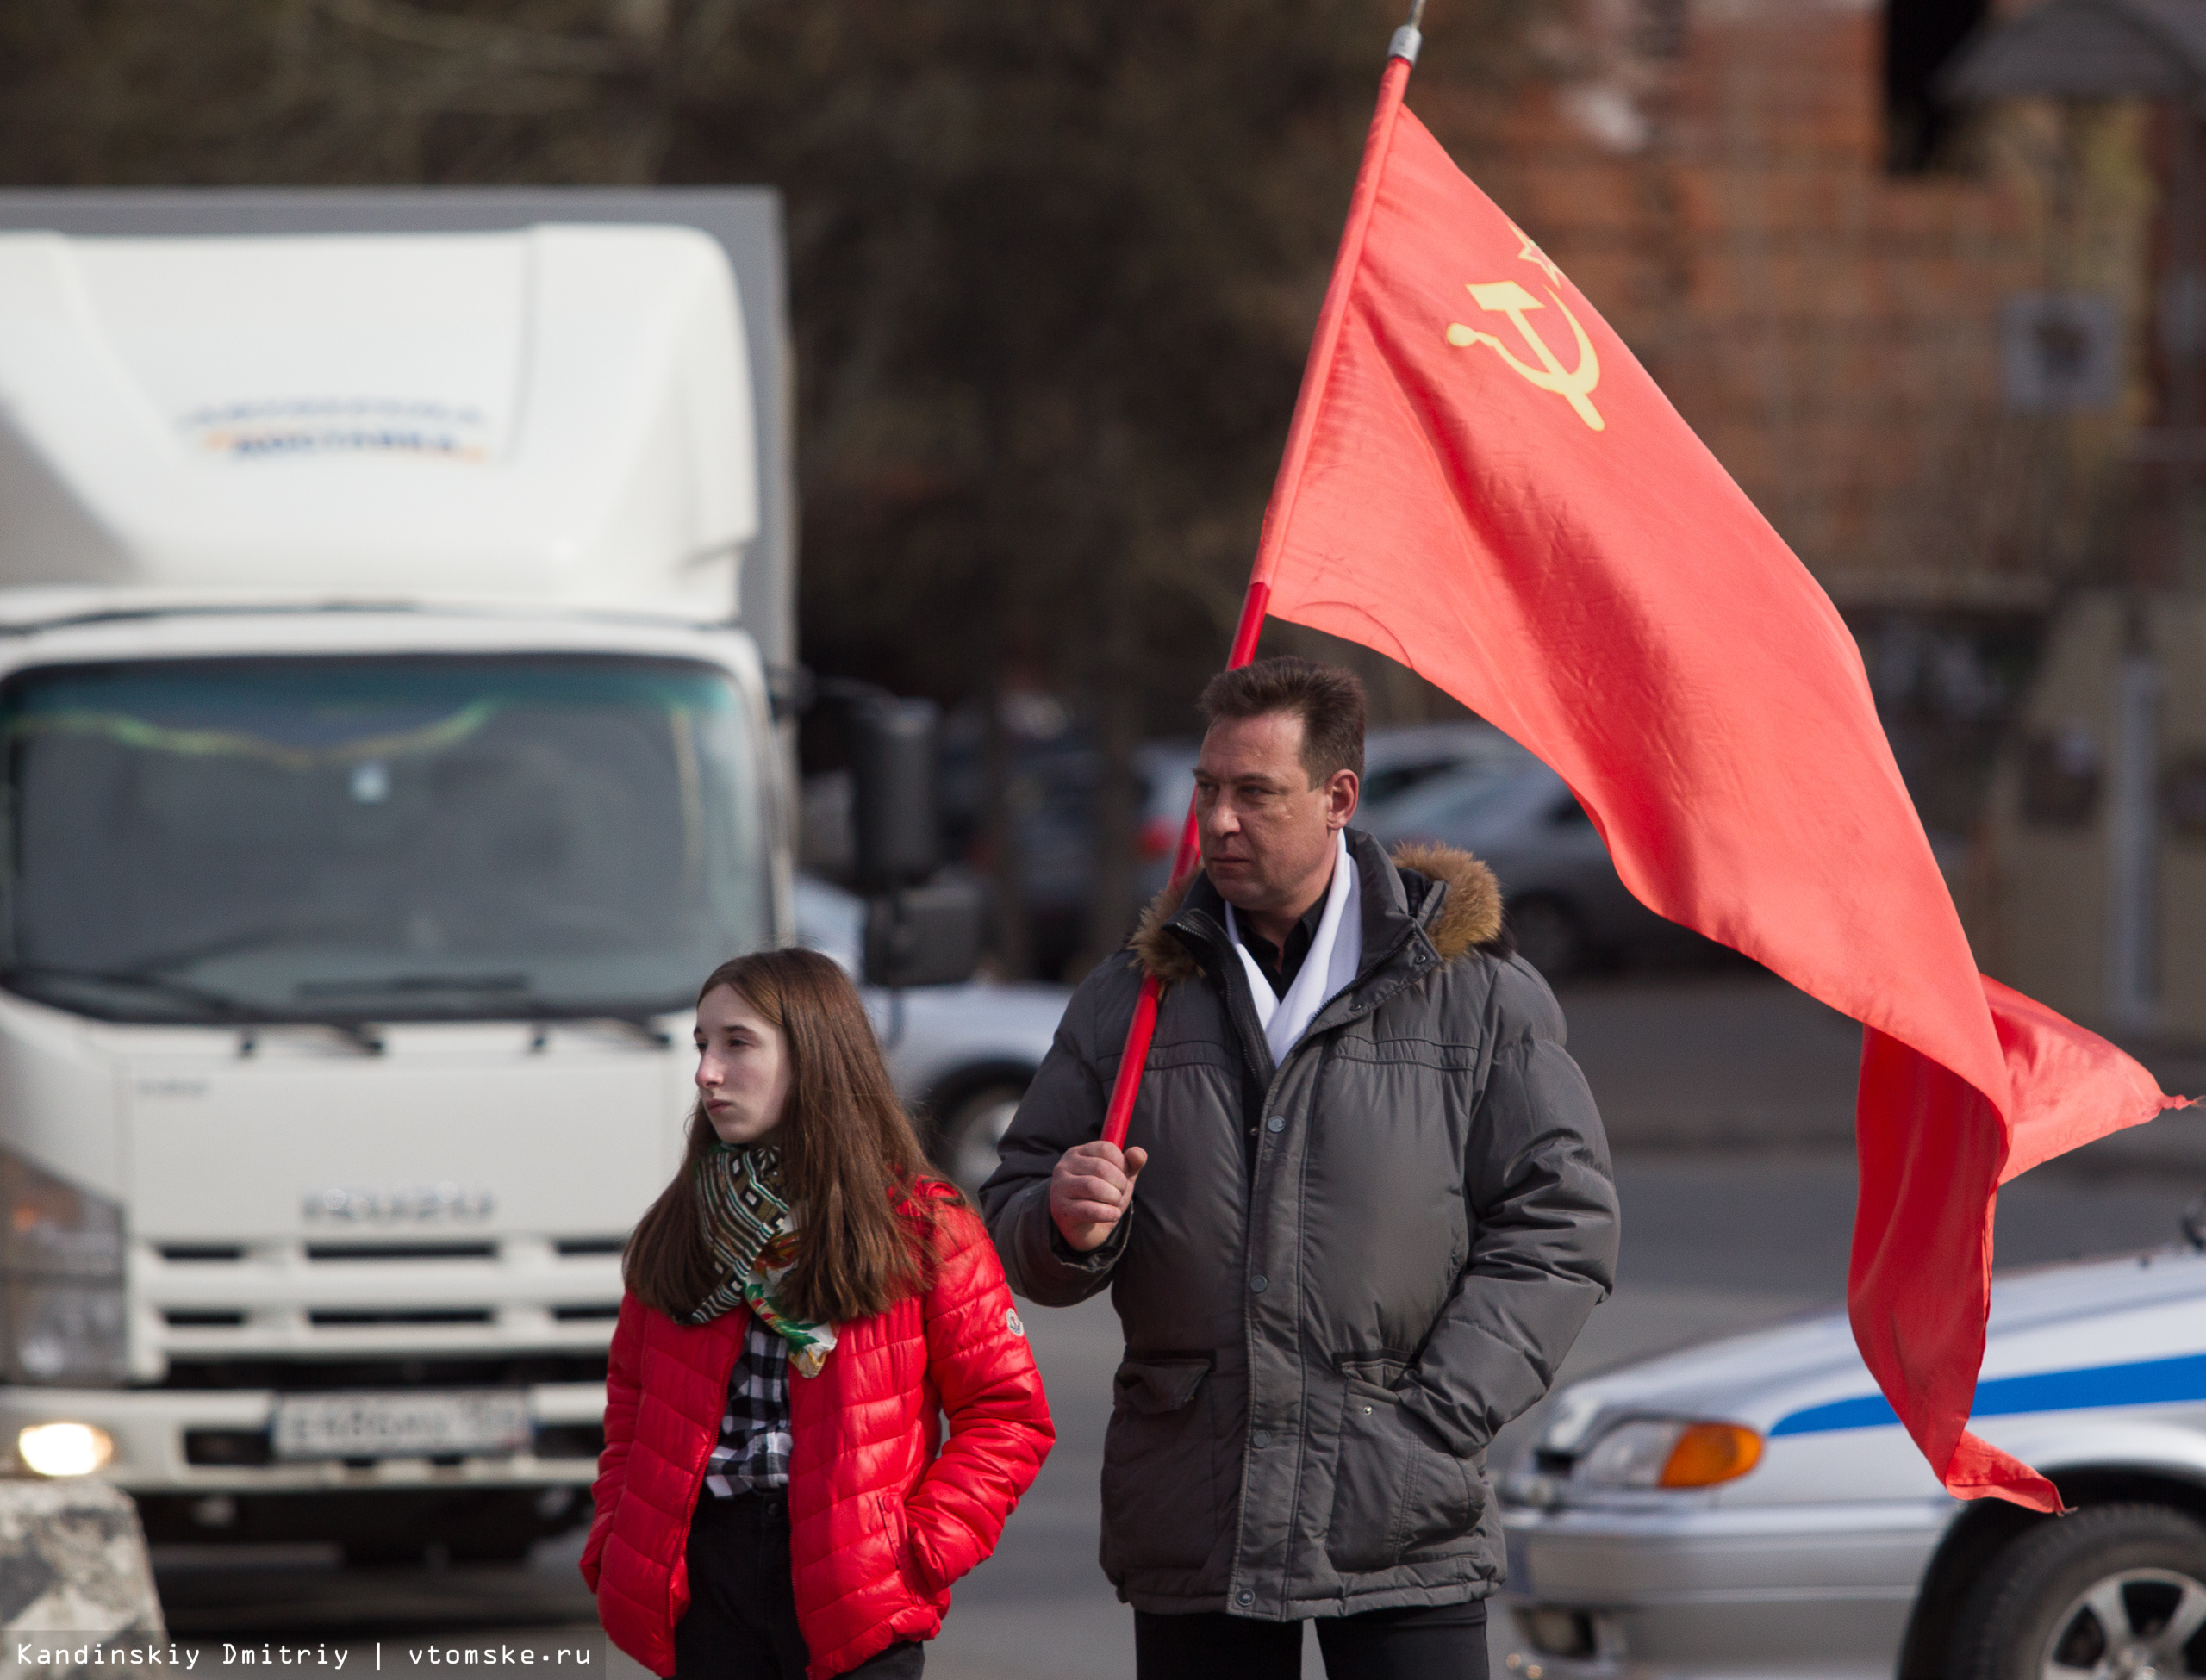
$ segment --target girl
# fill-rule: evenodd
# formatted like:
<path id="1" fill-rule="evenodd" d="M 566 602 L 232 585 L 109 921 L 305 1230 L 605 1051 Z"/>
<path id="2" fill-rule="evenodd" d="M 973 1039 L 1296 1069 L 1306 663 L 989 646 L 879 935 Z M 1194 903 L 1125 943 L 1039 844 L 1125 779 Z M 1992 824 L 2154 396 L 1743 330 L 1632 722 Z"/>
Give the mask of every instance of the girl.
<path id="1" fill-rule="evenodd" d="M 734 959 L 708 976 L 697 1004 L 697 1091 L 683 1166 L 627 1242 L 593 1522 L 581 1565 L 610 1638 L 654 1673 L 682 1680 L 918 1676 L 957 1579 L 987 1557 L 1054 1440 L 1041 1384 L 997 1259 L 979 1222 L 925 1166 L 853 986 L 832 961 L 807 949 L 780 949 Z"/>

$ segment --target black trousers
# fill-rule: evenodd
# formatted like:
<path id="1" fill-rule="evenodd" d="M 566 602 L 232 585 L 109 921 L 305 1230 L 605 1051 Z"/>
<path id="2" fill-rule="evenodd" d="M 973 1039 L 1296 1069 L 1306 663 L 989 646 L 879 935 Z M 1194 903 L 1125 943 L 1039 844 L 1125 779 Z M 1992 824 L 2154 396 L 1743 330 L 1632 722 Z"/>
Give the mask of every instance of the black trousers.
<path id="1" fill-rule="evenodd" d="M 1381 1611 L 1315 1621 L 1327 1680 L 1489 1680 L 1486 1604 L 1480 1601 L 1459 1605 Z M 1298 1680 L 1303 1636 L 1302 1623 L 1263 1621 L 1218 1613 L 1167 1615 L 1136 1612 L 1137 1680 Z"/>
<path id="2" fill-rule="evenodd" d="M 809 1653 L 799 1627 L 793 1593 L 787 1501 L 782 1494 L 745 1495 L 726 1499 L 701 1492 L 686 1545 L 691 1604 L 675 1630 L 676 1680 L 803 1680 Z M 893 1645 L 849 1672 L 865 1680 L 919 1680 L 924 1664 L 924 1646 L 909 1640 Z"/>

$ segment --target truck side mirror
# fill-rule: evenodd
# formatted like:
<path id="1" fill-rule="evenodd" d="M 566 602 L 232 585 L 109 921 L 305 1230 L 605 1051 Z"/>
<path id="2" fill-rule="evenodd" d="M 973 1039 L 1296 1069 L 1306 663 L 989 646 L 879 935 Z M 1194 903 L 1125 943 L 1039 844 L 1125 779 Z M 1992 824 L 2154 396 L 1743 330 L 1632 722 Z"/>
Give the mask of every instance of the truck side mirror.
<path id="1" fill-rule="evenodd" d="M 925 880 L 941 863 L 940 822 L 936 794 L 938 709 L 932 702 L 875 694 L 856 700 L 849 709 L 847 730 L 852 773 L 854 857 L 859 889 L 870 895 Z"/>
<path id="2" fill-rule="evenodd" d="M 969 979 L 978 964 L 984 918 L 984 902 L 977 883 L 954 881 L 924 885 L 942 865 L 942 841 L 937 793 L 938 708 L 931 701 L 895 698 L 880 690 L 849 685 L 845 727 L 852 773 L 852 837 L 857 885 L 869 898 L 863 951 L 863 974 L 869 984 L 888 988 L 957 983 Z"/>
<path id="3" fill-rule="evenodd" d="M 868 983 L 888 988 L 961 983 L 971 978 L 979 962 L 985 904 L 978 882 L 953 880 L 893 892 L 869 901 L 863 959 Z"/>

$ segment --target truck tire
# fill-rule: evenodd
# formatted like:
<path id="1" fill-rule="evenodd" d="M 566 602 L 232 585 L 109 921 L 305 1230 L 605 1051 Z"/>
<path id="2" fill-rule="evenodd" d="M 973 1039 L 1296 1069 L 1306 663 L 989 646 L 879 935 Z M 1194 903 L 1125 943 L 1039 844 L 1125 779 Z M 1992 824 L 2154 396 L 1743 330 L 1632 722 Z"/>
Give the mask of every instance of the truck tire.
<path id="1" fill-rule="evenodd" d="M 934 1154 L 940 1167 L 968 1196 L 975 1194 L 998 1165 L 1000 1143 L 1024 1094 L 1025 1083 L 1006 1080 L 991 1084 L 959 1099 L 944 1116 L 936 1135 Z"/>
<path id="2" fill-rule="evenodd" d="M 516 1565 L 527 1562 L 541 1534 L 535 1527 L 516 1525 L 503 1532 L 483 1530 L 451 1540 L 447 1544 L 447 1556 L 454 1563 Z"/>
<path id="3" fill-rule="evenodd" d="M 515 1565 L 526 1562 L 536 1543 L 587 1521 L 590 1503 L 583 1489 L 511 1490 L 491 1494 L 473 1503 L 472 1508 L 448 1521 L 443 1530 L 448 1559 L 454 1563 Z"/>
<path id="4" fill-rule="evenodd" d="M 1994 1557 L 1962 1603 L 1945 1673 L 1953 1680 L 2062 1680 L 2067 1676 L 2155 1674 L 2162 1680 L 2206 1674 L 2206 1527 L 2172 1508 L 2144 1503 L 2095 1506 L 2026 1530 Z"/>
<path id="5" fill-rule="evenodd" d="M 340 1546 L 345 1566 L 354 1569 L 379 1569 L 418 1566 L 426 1560 L 427 1542 L 421 1540 L 381 1535 L 346 1540 Z"/>

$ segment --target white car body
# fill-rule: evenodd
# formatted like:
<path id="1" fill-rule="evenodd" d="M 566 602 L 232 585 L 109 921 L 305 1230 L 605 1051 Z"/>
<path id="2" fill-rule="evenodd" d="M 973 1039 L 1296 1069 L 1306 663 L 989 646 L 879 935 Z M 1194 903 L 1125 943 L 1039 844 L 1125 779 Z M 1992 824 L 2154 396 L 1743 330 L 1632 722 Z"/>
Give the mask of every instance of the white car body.
<path id="1" fill-rule="evenodd" d="M 1503 1598 L 1532 1651 L 1518 1666 L 1558 1680 L 1653 1680 L 1653 1677 L 1858 1677 L 1936 1674 L 1958 1602 L 2022 1518 L 1998 1501 L 1960 1502 L 1946 1494 L 1870 1379 L 1841 1312 L 1829 1312 L 1637 1364 L 1573 1385 L 1556 1395 L 1533 1458 L 1501 1487 L 1511 1572 Z M 2178 1248 L 2018 1272 L 1997 1279 L 1972 1429 L 2053 1478 L 2072 1506 L 2117 1499 L 2206 1511 L 2206 1254 Z M 1635 1420 L 1703 1420 L 1746 1426 L 1763 1440 L 1760 1460 L 1737 1478 L 1692 1490 L 1594 1484 L 1587 1465 L 1605 1439 Z"/>
<path id="2" fill-rule="evenodd" d="M 1025 1089 L 1050 1046 L 1071 993 L 1061 986 L 973 982 L 909 988 L 898 995 L 869 985 L 861 988 L 900 1098 L 925 1119 L 926 1140 L 939 1162 L 969 1189 L 993 1171 L 996 1148 Z M 798 941 L 829 955 L 856 978 L 859 974 L 865 912 L 863 900 L 817 877 L 799 875 L 794 891 Z"/>

